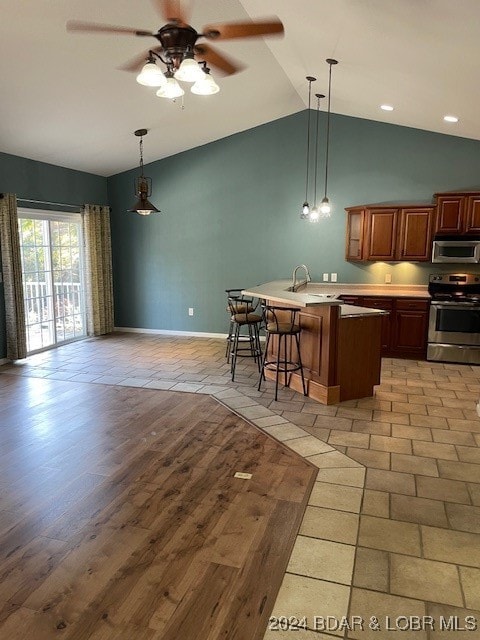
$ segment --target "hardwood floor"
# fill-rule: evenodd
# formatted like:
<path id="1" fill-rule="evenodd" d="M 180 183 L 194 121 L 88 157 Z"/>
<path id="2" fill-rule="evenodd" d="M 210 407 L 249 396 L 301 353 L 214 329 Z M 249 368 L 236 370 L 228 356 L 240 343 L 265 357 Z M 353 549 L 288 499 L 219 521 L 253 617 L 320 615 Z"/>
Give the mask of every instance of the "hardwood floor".
<path id="1" fill-rule="evenodd" d="M 209 396 L 4 375 L 0 377 L 0 638 L 46 640 L 179 640 L 248 640 L 262 638 L 316 474 L 314 467 L 229 411 Z M 236 471 L 252 473 L 250 481 L 233 477 Z"/>

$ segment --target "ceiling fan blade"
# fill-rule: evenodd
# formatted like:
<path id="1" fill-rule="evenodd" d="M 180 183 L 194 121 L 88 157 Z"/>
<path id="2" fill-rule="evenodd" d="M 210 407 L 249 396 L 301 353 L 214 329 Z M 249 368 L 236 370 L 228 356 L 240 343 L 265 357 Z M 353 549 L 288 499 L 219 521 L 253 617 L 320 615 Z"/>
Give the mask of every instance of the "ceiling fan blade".
<path id="1" fill-rule="evenodd" d="M 117 68 L 120 70 L 130 72 L 140 72 L 140 71 L 146 62 L 149 56 L 149 51 L 155 51 L 159 53 L 163 51 L 162 47 L 158 46 L 144 51 Z"/>
<path id="2" fill-rule="evenodd" d="M 205 43 L 203 43 L 195 46 L 195 53 L 197 58 L 206 62 L 210 67 L 210 65 L 214 66 L 222 71 L 227 75 L 231 75 L 242 70 L 245 66 L 231 58 L 228 58 L 210 45 Z"/>
<path id="3" fill-rule="evenodd" d="M 206 38 L 222 40 L 238 38 L 257 37 L 266 35 L 279 34 L 284 33 L 284 28 L 282 22 L 277 19 L 273 18 L 268 20 L 263 21 L 213 24 L 205 26 L 203 30 L 203 34 Z"/>
<path id="4" fill-rule="evenodd" d="M 188 18 L 186 12 L 182 9 L 180 0 L 152 0 L 154 6 L 160 15 L 169 22 L 175 22 L 181 24 L 187 24 Z"/>
<path id="5" fill-rule="evenodd" d="M 121 33 L 142 36 L 153 36 L 154 34 L 150 31 L 126 27 L 117 26 L 91 22 L 71 20 L 66 23 L 67 31 L 92 32 L 115 33 Z"/>

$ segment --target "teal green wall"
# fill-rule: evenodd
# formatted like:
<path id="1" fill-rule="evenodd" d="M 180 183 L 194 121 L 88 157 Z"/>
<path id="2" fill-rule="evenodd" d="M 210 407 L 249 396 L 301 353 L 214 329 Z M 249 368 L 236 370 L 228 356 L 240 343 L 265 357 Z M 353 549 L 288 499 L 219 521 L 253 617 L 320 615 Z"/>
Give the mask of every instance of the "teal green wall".
<path id="1" fill-rule="evenodd" d="M 384 273 L 391 273 L 393 284 L 426 283 L 430 272 L 439 270 L 437 266 L 417 264 L 354 264 L 344 261 L 345 207 L 357 204 L 401 200 L 428 202 L 436 191 L 480 187 L 480 142 L 344 116 L 332 116 L 329 195 L 334 208 L 331 219 L 314 224 L 298 219 L 304 197 L 306 115 L 305 111 L 148 165 L 145 171 L 153 180 L 152 202 L 163 212 L 145 218 L 125 211 L 134 203 L 133 182 L 137 169 L 108 178 L 108 196 L 112 209 L 112 227 L 116 316 L 116 326 L 171 330 L 224 332 L 226 328 L 224 289 L 250 286 L 273 279 L 290 278 L 295 264 L 307 263 L 315 280 L 320 282 L 323 272 L 337 272 L 339 282 L 366 283 L 384 283 Z M 318 190 L 321 197 L 323 186 L 323 164 L 320 160 Z M 194 307 L 194 317 L 187 316 L 188 307 Z M 324 131 L 323 113 L 319 131 Z M 323 136 L 319 142 L 323 158 Z M 150 155 L 162 151 L 149 148 Z"/>
<path id="2" fill-rule="evenodd" d="M 0 192 L 14 193 L 19 197 L 31 199 L 79 205 L 84 203 L 103 204 L 107 203 L 107 182 L 106 178 L 12 155 L 0 153 Z M 4 290 L 3 292 L 3 281 L 0 285 L 0 358 L 6 357 Z M 35 207 L 29 204 L 24 206 Z"/>
<path id="3" fill-rule="evenodd" d="M 308 264 L 314 280 L 320 281 L 323 272 L 337 272 L 339 282 L 382 283 L 388 271 L 396 284 L 426 283 L 429 272 L 440 269 L 429 264 L 352 264 L 344 261 L 345 207 L 360 203 L 401 200 L 429 201 L 435 191 L 480 187 L 480 142 L 343 116 L 332 116 L 330 180 L 329 196 L 334 206 L 332 217 L 315 225 L 299 219 L 299 211 L 304 198 L 306 111 L 148 165 L 145 173 L 153 178 L 154 190 L 152 200 L 163 212 L 146 218 L 125 211 L 134 202 L 133 181 L 138 169 L 106 178 L 0 153 L 0 192 L 12 192 L 25 198 L 77 204 L 87 202 L 111 204 L 116 316 L 116 326 L 189 331 L 224 332 L 226 328 L 224 289 L 254 285 L 272 279 L 289 278 L 295 264 Z M 0 287 L 0 358 L 5 356 L 3 283 Z M 323 187 L 323 141 L 321 137 L 318 191 L 321 196 Z M 188 307 L 194 307 L 194 317 L 187 316 Z M 324 114 L 321 114 L 320 132 L 324 131 Z"/>

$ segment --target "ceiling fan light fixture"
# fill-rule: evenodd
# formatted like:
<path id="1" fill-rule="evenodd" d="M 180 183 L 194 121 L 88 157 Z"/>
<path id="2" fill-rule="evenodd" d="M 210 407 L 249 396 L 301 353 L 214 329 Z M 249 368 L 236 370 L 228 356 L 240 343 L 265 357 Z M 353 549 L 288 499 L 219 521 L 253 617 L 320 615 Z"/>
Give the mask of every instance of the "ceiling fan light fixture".
<path id="1" fill-rule="evenodd" d="M 204 71 L 201 66 L 208 63 L 223 71 L 227 76 L 242 71 L 243 66 L 208 44 L 196 44 L 199 38 L 226 40 L 254 37 L 256 38 L 282 34 L 284 30 L 282 22 L 276 17 L 260 20 L 248 20 L 244 22 L 231 22 L 211 24 L 198 31 L 189 24 L 189 12 L 182 9 L 181 0 L 154 0 L 154 6 L 167 22 L 155 31 L 85 21 L 71 20 L 66 23 L 67 31 L 96 33 L 121 34 L 155 38 L 159 43 L 148 51 L 146 65 L 145 54 L 141 54 L 120 68 L 126 71 L 138 73 L 140 66 L 144 65 L 137 77 L 137 83 L 148 86 L 159 87 L 163 90 L 157 92 L 157 96 L 173 99 L 184 95 L 184 91 L 176 84 L 176 80 L 195 83 L 194 93 L 202 95 L 211 95 L 219 92 L 219 88 L 213 79 L 203 82 Z M 160 62 L 167 68 L 164 74 L 155 67 Z"/>
<path id="2" fill-rule="evenodd" d="M 174 76 L 177 80 L 194 83 L 202 79 L 205 75 L 198 63 L 194 58 L 192 53 L 187 53 L 184 59 L 181 63 L 178 69 L 175 71 Z"/>
<path id="3" fill-rule="evenodd" d="M 208 68 L 205 68 L 205 72 L 202 71 L 203 77 L 196 81 L 194 85 L 191 88 L 191 92 L 197 95 L 212 95 L 217 93 L 221 90 L 211 75 Z"/>
<path id="4" fill-rule="evenodd" d="M 166 81 L 164 85 L 160 87 L 156 94 L 158 97 L 170 99 L 174 99 L 183 96 L 185 92 L 174 77 L 171 75 L 170 77 L 166 77 Z"/>
<path id="5" fill-rule="evenodd" d="M 154 60 L 149 60 L 143 67 L 139 75 L 137 75 L 136 79 L 138 83 L 144 86 L 155 87 L 159 87 L 164 85 L 166 81 L 165 76 L 161 69 L 155 64 Z"/>

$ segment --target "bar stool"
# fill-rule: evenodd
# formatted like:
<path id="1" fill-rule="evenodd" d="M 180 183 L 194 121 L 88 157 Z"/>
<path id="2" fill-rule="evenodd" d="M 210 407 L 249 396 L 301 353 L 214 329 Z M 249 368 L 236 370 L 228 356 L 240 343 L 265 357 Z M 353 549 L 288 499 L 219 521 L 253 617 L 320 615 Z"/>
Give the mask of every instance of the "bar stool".
<path id="1" fill-rule="evenodd" d="M 252 300 L 245 304 L 245 300 L 240 300 L 235 297 L 228 297 L 228 306 L 231 316 L 231 336 L 228 344 L 230 345 L 229 354 L 229 362 L 231 356 L 231 366 L 232 382 L 234 380 L 237 357 L 253 357 L 260 372 L 262 355 L 259 334 L 259 330 L 262 320 L 260 315 L 253 313 L 258 305 Z M 242 334 L 241 331 L 245 326 L 248 330 L 248 334 Z"/>
<path id="2" fill-rule="evenodd" d="M 303 393 L 307 396 L 307 391 L 300 351 L 300 335 L 301 329 L 297 321 L 298 308 L 284 308 L 262 303 L 263 319 L 265 324 L 266 342 L 258 387 L 260 392 L 262 380 L 265 380 L 265 370 L 275 371 L 275 401 L 277 401 L 279 380 L 282 373 L 284 374 L 284 385 L 288 386 L 292 372 L 299 370 L 301 374 Z M 277 350 L 276 359 L 268 360 L 268 349 L 272 335 L 278 337 Z M 297 351 L 297 360 L 292 360 L 292 343 L 294 339 Z M 283 359 L 281 356 L 283 342 Z"/>
<path id="3" fill-rule="evenodd" d="M 234 331 L 234 323 L 232 319 L 233 314 L 231 312 L 229 300 L 235 301 L 235 309 L 236 313 L 252 313 L 255 308 L 253 298 L 244 296 L 242 293 L 242 289 L 228 289 L 224 291 L 227 295 L 227 305 L 226 309 L 229 314 L 230 320 L 228 334 L 226 340 L 226 348 L 225 355 L 229 364 L 230 360 L 231 344 L 232 343 Z M 239 336 L 239 341 L 243 341 L 249 337 L 247 336 Z"/>

